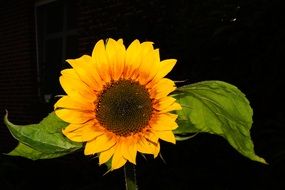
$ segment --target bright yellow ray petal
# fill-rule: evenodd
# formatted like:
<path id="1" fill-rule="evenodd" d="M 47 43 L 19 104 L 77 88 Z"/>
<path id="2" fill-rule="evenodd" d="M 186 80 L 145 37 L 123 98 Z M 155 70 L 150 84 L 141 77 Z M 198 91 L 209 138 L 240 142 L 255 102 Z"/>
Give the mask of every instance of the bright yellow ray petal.
<path id="1" fill-rule="evenodd" d="M 85 147 L 84 152 L 85 155 L 89 155 L 97 153 L 108 150 L 110 148 L 115 145 L 116 141 L 113 138 L 106 134 L 104 134 L 102 135 L 97 137 L 97 138 L 87 142 Z"/>
<path id="2" fill-rule="evenodd" d="M 80 84 L 84 84 L 85 88 L 89 88 L 80 78 L 78 74 L 75 70 L 76 69 L 65 69 L 61 71 L 62 77 L 67 78 L 72 81 L 78 80 L 76 81 L 79 81 L 75 84 L 79 83 Z M 93 79 L 96 81 L 98 81 L 97 83 L 99 86 L 97 86 L 97 89 L 102 85 L 104 84 L 104 80 L 103 82 L 102 80 L 98 74 L 94 65 L 95 64 L 89 64 L 90 68 L 90 71 L 93 71 L 88 73 L 91 74 Z M 86 57 L 83 58 L 86 59 Z M 89 58 L 88 60 L 90 61 Z M 91 90 L 90 88 L 89 91 Z"/>
<path id="3" fill-rule="evenodd" d="M 135 70 L 138 66 L 141 56 L 141 45 L 139 41 L 140 40 L 134 40 L 129 46 L 126 51 L 125 66 L 124 72 L 123 74 L 124 78 L 130 78 L 130 77 L 134 72 Z"/>
<path id="4" fill-rule="evenodd" d="M 61 83 L 67 83 L 67 86 L 63 86 L 62 87 L 68 95 L 74 98 L 79 100 L 82 99 L 86 99 L 86 92 L 84 95 L 84 91 L 88 91 L 88 95 L 90 93 L 90 89 L 83 83 L 74 69 L 65 69 L 61 71 L 62 76 L 59 78 L 61 85 L 64 85 Z M 74 86 L 70 85 L 70 80 L 71 82 L 76 81 L 78 82 L 75 82 L 75 85 L 80 85 L 81 87 L 76 89 L 77 86 Z M 95 97 L 94 98 L 92 94 L 92 98 L 89 101 L 93 102 Z M 83 91 L 81 91 L 82 89 Z M 89 95 L 88 97 L 90 97 Z"/>
<path id="5" fill-rule="evenodd" d="M 121 45 L 123 45 L 123 39 L 119 39 L 119 40 L 116 41 Z"/>
<path id="6" fill-rule="evenodd" d="M 159 70 L 160 62 L 159 53 L 159 49 L 155 49 L 142 59 L 142 62 L 139 68 L 139 76 L 138 81 L 139 79 L 140 84 L 144 85 L 150 82 L 155 76 Z"/>
<path id="7" fill-rule="evenodd" d="M 128 137 L 130 138 L 126 138 L 121 142 L 122 144 L 122 149 L 123 157 L 131 162 L 131 163 L 136 164 L 136 152 L 137 154 L 136 144 L 132 138 L 133 137 Z"/>
<path id="8" fill-rule="evenodd" d="M 125 56 L 125 51 L 126 53 L 124 46 L 122 46 L 121 42 L 118 42 L 110 38 L 109 39 L 106 46 L 106 50 L 108 57 L 109 63 L 110 65 L 112 78 L 115 80 L 118 80 L 121 76 L 123 72 L 124 68 Z"/>
<path id="9" fill-rule="evenodd" d="M 70 77 L 75 79 L 80 80 L 79 76 L 77 74 L 74 69 L 65 69 L 61 71 L 61 74 L 64 76 Z"/>
<path id="10" fill-rule="evenodd" d="M 130 157 L 128 159 L 131 163 L 136 164 L 136 160 L 137 150 L 136 143 L 134 143 L 130 145 L 129 148 L 129 153 Z"/>
<path id="11" fill-rule="evenodd" d="M 105 41 L 101 40 L 96 43 L 92 53 L 92 62 L 95 66 L 97 71 L 98 71 L 99 76 L 107 83 L 111 81 L 111 78 L 110 65 L 108 60 L 106 51 L 104 42 Z"/>
<path id="12" fill-rule="evenodd" d="M 152 106 L 157 110 L 163 110 L 167 108 L 171 105 L 176 101 L 176 99 L 172 97 L 164 97 L 160 99 Z"/>
<path id="13" fill-rule="evenodd" d="M 119 168 L 123 166 L 127 161 L 128 160 L 124 158 L 123 155 L 123 147 L 121 142 L 118 142 L 116 148 L 115 146 L 115 150 L 112 160 L 112 167 L 111 165 L 112 170 L 118 169 Z"/>
<path id="14" fill-rule="evenodd" d="M 154 57 L 154 53 L 153 42 L 143 42 L 141 45 L 141 50 L 139 56 L 136 60 L 134 66 L 134 70 L 131 76 L 132 79 L 135 80 L 138 78 L 140 78 L 143 76 L 140 76 L 141 72 L 141 67 L 145 67 L 143 65 L 147 63 L 148 65 L 148 67 L 153 67 Z M 144 71 L 146 75 L 149 72 L 145 71 Z"/>
<path id="15" fill-rule="evenodd" d="M 82 124 L 69 124 L 67 127 L 62 130 L 63 134 L 71 132 L 80 128 L 84 127 L 84 125 Z M 93 121 L 92 119 L 91 121 Z M 87 121 L 86 123 L 88 123 Z"/>
<path id="16" fill-rule="evenodd" d="M 66 60 L 74 69 L 81 80 L 91 88 L 97 91 L 99 91 L 101 90 L 103 85 L 102 82 L 103 82 L 101 78 L 98 78 L 98 75 L 93 74 L 98 72 L 96 71 L 95 67 L 92 64 L 92 59 L 91 57 L 87 55 L 83 55 L 83 56 L 77 59 L 70 59 Z"/>
<path id="17" fill-rule="evenodd" d="M 80 94 L 80 96 L 84 97 L 90 101 L 92 101 L 91 102 L 96 100 L 96 94 L 85 84 L 80 80 L 74 79 L 76 78 L 69 77 L 66 75 L 62 75 L 60 78 L 60 83 L 62 87 L 67 94 L 71 96 Z"/>
<path id="18" fill-rule="evenodd" d="M 150 93 L 151 97 L 156 99 L 160 99 L 167 96 L 168 94 L 172 92 L 176 89 L 175 84 L 172 80 L 165 78 L 161 79 L 160 79 L 158 83 L 157 83 L 151 88 Z"/>
<path id="19" fill-rule="evenodd" d="M 115 146 L 114 146 L 109 149 L 100 153 L 99 158 L 99 165 L 101 165 L 105 163 L 109 160 L 110 160 L 110 159 L 113 155 L 115 150 Z"/>
<path id="20" fill-rule="evenodd" d="M 120 38 L 117 42 L 117 49 L 118 61 L 114 68 L 113 76 L 114 78 L 112 79 L 117 80 L 122 76 L 125 66 L 126 49 L 126 48 L 123 43 L 123 40 L 121 39 Z"/>
<path id="21" fill-rule="evenodd" d="M 114 76 L 115 72 L 115 65 L 117 65 L 117 59 L 118 55 L 117 50 L 117 43 L 114 39 L 110 38 L 109 38 L 106 45 L 106 53 L 108 58 L 110 69 L 110 73 L 112 77 Z"/>
<path id="22" fill-rule="evenodd" d="M 145 132 L 144 136 L 147 141 L 155 145 L 158 143 L 158 137 L 151 131 L 149 132 Z"/>
<path id="23" fill-rule="evenodd" d="M 145 151 L 150 153 L 146 153 L 148 154 L 153 154 L 154 156 L 154 158 L 156 158 L 160 151 L 160 145 L 158 141 L 158 138 L 156 134 L 152 132 L 149 132 L 145 134 L 145 137 L 144 135 L 146 141 L 143 140 L 140 144 L 140 145 L 144 146 L 139 148 L 141 151 L 139 152 Z"/>
<path id="24" fill-rule="evenodd" d="M 82 127 L 76 129 L 71 131 L 69 128 L 63 130 L 63 134 L 71 140 L 77 142 L 84 142 L 89 141 L 99 136 L 101 136 L 104 132 L 101 130 L 96 130 L 96 127 L 89 122 L 85 123 L 87 124 L 82 124 Z M 74 128 L 77 127 L 76 124 L 69 124 L 71 125 L 70 128 Z M 74 125 L 76 126 L 71 126 Z"/>
<path id="25" fill-rule="evenodd" d="M 120 40 L 117 40 L 117 44 L 120 50 L 121 51 L 125 53 L 123 53 L 125 56 L 126 51 L 126 47 L 125 47 L 122 39 L 118 39 Z"/>
<path id="26" fill-rule="evenodd" d="M 112 167 L 111 171 L 112 170 L 118 169 L 124 165 L 126 165 L 124 164 L 128 161 L 122 156 L 118 157 L 119 156 L 114 156 L 118 154 L 114 154 L 113 158 L 112 159 L 112 164 L 111 169 Z"/>
<path id="27" fill-rule="evenodd" d="M 174 103 L 168 107 L 160 111 L 160 113 L 164 113 L 176 110 L 181 110 L 182 108 L 180 104 L 176 102 Z"/>
<path id="28" fill-rule="evenodd" d="M 174 135 L 172 131 L 156 131 L 156 133 L 155 133 L 159 138 L 163 140 L 171 143 L 176 144 L 176 140 Z"/>
<path id="29" fill-rule="evenodd" d="M 74 109 L 78 110 L 87 111 L 94 111 L 95 107 L 94 103 L 88 102 L 83 99 L 79 100 L 71 97 L 72 96 L 64 96 L 58 100 L 54 106 L 55 109 L 62 108 Z"/>
<path id="30" fill-rule="evenodd" d="M 153 81 L 157 81 L 161 79 L 167 75 L 173 68 L 175 65 L 177 61 L 176 59 L 166 59 L 168 60 L 164 60 L 160 62 L 160 68 L 153 80 Z"/>
<path id="31" fill-rule="evenodd" d="M 164 131 L 167 130 L 167 131 L 176 129 L 178 126 L 176 122 L 175 123 L 175 119 L 178 117 L 176 115 L 176 118 L 173 118 L 172 115 L 171 115 L 167 113 L 163 114 L 159 114 L 159 115 L 156 120 L 156 121 L 151 122 L 151 124 L 150 124 L 152 129 L 158 131 L 162 131 L 160 130 Z"/>
<path id="32" fill-rule="evenodd" d="M 56 111 L 55 109 L 55 114 L 61 119 L 69 123 L 73 123 L 77 124 L 84 123 L 94 118 L 95 113 L 93 112 L 88 112 L 76 110 L 64 109 L 57 109 Z"/>
<path id="33" fill-rule="evenodd" d="M 154 157 L 155 159 L 158 155 L 160 151 L 160 144 L 159 141 L 155 147 L 154 152 Z"/>
<path id="34" fill-rule="evenodd" d="M 137 150 L 142 153 L 147 154 L 154 154 L 155 144 L 152 143 L 144 138 L 143 138 L 139 140 L 137 144 Z"/>
<path id="35" fill-rule="evenodd" d="M 83 124 L 76 124 L 72 123 L 70 124 L 65 128 L 63 130 L 65 133 L 70 132 L 71 132 L 78 129 L 83 127 L 87 125 L 90 125 L 95 126 L 95 124 L 96 124 L 94 120 L 90 120 L 88 121 Z"/>

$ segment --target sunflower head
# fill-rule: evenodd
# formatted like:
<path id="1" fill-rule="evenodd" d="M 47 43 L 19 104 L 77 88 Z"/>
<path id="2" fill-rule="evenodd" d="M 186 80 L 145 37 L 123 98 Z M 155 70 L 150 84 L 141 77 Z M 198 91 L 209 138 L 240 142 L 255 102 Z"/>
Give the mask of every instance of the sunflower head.
<path id="1" fill-rule="evenodd" d="M 60 118 L 70 124 L 63 130 L 64 135 L 72 141 L 82 142 L 86 142 L 84 152 L 85 155 L 99 154 L 99 164 L 105 163 L 112 158 L 111 170 L 122 167 L 128 161 L 136 165 L 136 158 L 137 152 L 154 155 L 155 158 L 160 150 L 159 139 L 173 143 L 175 143 L 175 138 L 172 131 L 178 127 L 176 122 L 177 115 L 170 112 L 182 108 L 173 97 L 167 96 L 176 88 L 174 82 L 168 78 L 164 78 L 172 69 L 176 63 L 176 59 L 169 59 L 161 61 L 158 49 L 154 49 L 152 42 L 145 42 L 141 43 L 137 40 L 133 41 L 126 50 L 121 39 L 117 41 L 110 39 L 105 44 L 103 40 L 97 41 L 91 56 L 85 55 L 77 59 L 72 59 L 66 60 L 73 68 L 62 70 L 60 78 L 60 82 L 67 95 L 62 97 L 55 105 L 55 114 Z"/>

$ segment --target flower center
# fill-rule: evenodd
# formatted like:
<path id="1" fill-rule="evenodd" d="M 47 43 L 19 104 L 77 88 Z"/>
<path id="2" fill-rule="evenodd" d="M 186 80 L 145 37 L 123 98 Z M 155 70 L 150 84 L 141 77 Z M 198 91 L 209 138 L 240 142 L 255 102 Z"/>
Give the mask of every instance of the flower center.
<path id="1" fill-rule="evenodd" d="M 96 117 L 100 124 L 107 129 L 117 135 L 122 136 L 128 136 L 134 133 L 140 132 L 144 128 L 147 126 L 151 117 L 153 109 L 152 108 L 152 102 L 149 94 L 145 87 L 141 85 L 137 82 L 130 80 L 118 80 L 107 85 L 98 97 L 96 113 Z"/>

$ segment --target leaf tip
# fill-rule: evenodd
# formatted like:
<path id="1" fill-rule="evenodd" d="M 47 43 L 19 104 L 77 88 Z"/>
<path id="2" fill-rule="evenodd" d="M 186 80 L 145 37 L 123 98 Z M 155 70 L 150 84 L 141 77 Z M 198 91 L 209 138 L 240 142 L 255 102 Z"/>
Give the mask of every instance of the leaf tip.
<path id="1" fill-rule="evenodd" d="M 5 109 L 4 122 L 6 125 L 8 121 L 8 111 L 9 110 Z"/>
<path id="2" fill-rule="evenodd" d="M 8 128 L 10 131 L 10 127 L 11 128 L 15 126 L 17 125 L 15 125 L 9 121 L 8 116 L 8 111 L 9 110 L 5 109 L 4 122 L 4 123 Z"/>
<path id="3" fill-rule="evenodd" d="M 257 160 L 261 163 L 266 164 L 264 165 L 269 165 L 269 163 L 263 158 L 259 157 L 259 160 Z"/>
<path id="4" fill-rule="evenodd" d="M 263 158 L 256 155 L 251 159 L 253 160 L 266 165 L 269 165 L 269 163 Z"/>

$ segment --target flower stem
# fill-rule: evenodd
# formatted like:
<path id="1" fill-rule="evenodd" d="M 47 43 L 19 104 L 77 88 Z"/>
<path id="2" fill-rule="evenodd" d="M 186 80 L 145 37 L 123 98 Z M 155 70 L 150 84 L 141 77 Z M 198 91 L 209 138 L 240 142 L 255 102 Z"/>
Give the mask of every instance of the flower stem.
<path id="1" fill-rule="evenodd" d="M 126 163 L 124 167 L 124 174 L 125 178 L 126 190 L 138 190 L 136 182 L 136 174 L 135 165 L 134 165 L 130 163 Z"/>

